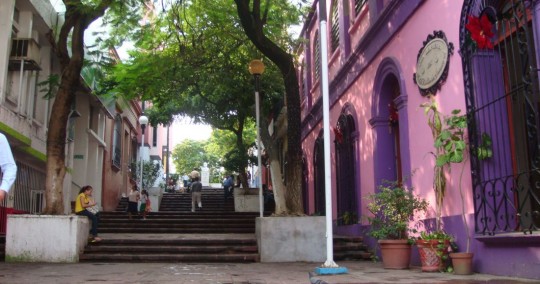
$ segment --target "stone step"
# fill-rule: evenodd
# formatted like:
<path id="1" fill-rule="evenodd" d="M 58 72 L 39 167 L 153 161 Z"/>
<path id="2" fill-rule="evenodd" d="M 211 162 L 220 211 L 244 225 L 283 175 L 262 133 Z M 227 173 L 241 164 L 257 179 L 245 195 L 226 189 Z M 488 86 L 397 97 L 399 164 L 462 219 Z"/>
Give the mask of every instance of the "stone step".
<path id="1" fill-rule="evenodd" d="M 259 257 L 258 253 L 232 254 L 234 255 L 228 254 L 126 254 L 95 253 L 91 254 L 84 254 L 80 256 L 79 261 L 82 262 L 147 262 L 160 262 L 173 263 L 177 262 L 196 263 L 207 263 L 211 262 L 224 263 L 244 263 L 257 262 L 259 261 Z"/>
<path id="2" fill-rule="evenodd" d="M 92 243 L 86 247 L 84 253 L 80 258 L 81 262 L 174 262 L 255 262 L 259 260 L 257 244 L 254 234 L 244 234 L 240 235 L 230 234 L 209 234 L 202 236 L 198 234 L 189 235 L 183 234 L 170 234 L 161 236 L 149 234 L 140 236 L 128 235 L 124 237 L 116 238 L 111 235 L 106 235 L 103 241 L 96 243 Z"/>
<path id="3" fill-rule="evenodd" d="M 254 233 L 256 229 L 252 228 L 190 228 L 162 228 L 164 227 L 147 229 L 145 228 L 101 228 L 101 225 L 98 232 L 103 233 L 137 233 L 141 234 L 154 233 L 166 234 L 171 233 L 186 233 L 209 234 L 216 233 L 220 234 L 225 233 Z"/>

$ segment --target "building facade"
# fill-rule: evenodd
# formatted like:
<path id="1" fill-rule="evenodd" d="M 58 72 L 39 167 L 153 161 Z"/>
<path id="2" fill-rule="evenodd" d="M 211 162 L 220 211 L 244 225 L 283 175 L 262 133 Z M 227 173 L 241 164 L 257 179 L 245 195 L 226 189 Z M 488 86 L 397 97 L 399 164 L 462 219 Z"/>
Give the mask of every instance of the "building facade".
<path id="1" fill-rule="evenodd" d="M 448 183 L 442 209 L 443 229 L 454 236 L 460 248 L 464 249 L 466 240 L 459 190 L 460 179 L 466 190 L 465 211 L 472 238 L 471 251 L 475 253 L 474 269 L 478 272 L 540 279 L 538 269 L 540 214 L 540 192 L 537 185 L 539 153 L 538 144 L 540 120 L 538 68 L 540 1 L 523 0 L 463 1 L 413 0 L 327 0 L 328 57 L 332 172 L 332 208 L 335 221 L 334 233 L 363 236 L 368 225 L 367 196 L 375 192 L 383 180 L 398 181 L 414 188 L 414 192 L 430 202 L 431 208 L 423 221 L 427 227 L 434 222 L 436 201 L 433 187 L 435 166 L 433 137 L 422 105 L 434 99 L 443 115 L 448 116 L 456 109 L 467 115 L 469 149 L 480 149 L 490 136 L 492 156 L 482 160 L 473 152 L 463 164 L 453 164 L 447 174 Z M 307 213 L 325 213 L 321 74 L 319 22 L 319 1 L 315 1 L 301 34 L 305 42 L 299 50 L 302 105 L 303 149 L 305 158 Z M 344 215 L 354 216 L 355 223 L 344 222 Z M 465 174 L 459 178 L 463 165 Z"/>
<path id="2" fill-rule="evenodd" d="M 5 213 L 9 211 L 24 213 L 41 213 L 44 207 L 44 196 L 46 149 L 46 136 L 49 117 L 55 114 L 50 112 L 55 97 L 47 97 L 48 88 L 43 84 L 60 73 L 60 64 L 46 35 L 54 28 L 62 25 L 63 18 L 48 1 L 34 0 L 8 0 L 0 3 L 0 131 L 7 136 L 13 151 L 18 167 L 18 174 L 16 182 L 7 199 L 1 206 L 0 221 L 0 233 L 5 233 Z M 87 85 L 85 91 L 78 91 L 68 121 L 68 137 L 66 141 L 66 165 L 68 169 L 65 177 L 63 194 L 65 213 L 71 213 L 72 205 L 81 187 L 88 184 L 94 188 L 94 198 L 103 209 L 109 211 L 114 210 L 123 194 L 127 194 L 135 179 L 131 173 L 131 165 L 138 157 L 137 136 L 139 132 L 137 119 L 141 112 L 140 105 L 135 101 L 125 101 L 121 99 L 107 99 L 96 96 L 93 92 L 96 86 L 98 69 L 88 66 L 83 69 L 81 76 Z M 113 52 L 112 57 L 118 56 Z"/>

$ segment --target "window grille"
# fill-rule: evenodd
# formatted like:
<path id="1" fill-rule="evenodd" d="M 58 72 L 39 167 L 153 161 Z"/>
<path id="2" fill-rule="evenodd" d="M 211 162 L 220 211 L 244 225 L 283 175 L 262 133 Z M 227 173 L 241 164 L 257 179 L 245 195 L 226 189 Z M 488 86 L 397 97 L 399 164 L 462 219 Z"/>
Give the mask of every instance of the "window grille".
<path id="1" fill-rule="evenodd" d="M 314 38 L 314 48 L 315 52 L 314 54 L 314 58 L 313 62 L 315 62 L 314 68 L 315 74 L 315 80 L 317 80 L 320 78 L 321 72 L 321 50 L 319 36 L 317 31 L 317 35 Z"/>
<path id="2" fill-rule="evenodd" d="M 475 213 L 475 230 L 477 234 L 493 235 L 501 233 L 520 231 L 527 233 L 538 230 L 540 226 L 540 177 L 539 118 L 540 104 L 535 49 L 532 27 L 531 10 L 520 0 L 492 1 L 465 1 L 461 19 L 460 44 L 463 65 L 469 136 L 471 147 L 471 164 Z M 484 15 L 493 26 L 494 36 L 489 39 L 492 46 L 477 43 L 466 28 L 472 18 L 481 19 Z M 475 150 L 485 142 L 484 133 L 491 137 L 493 157 L 481 160 L 475 155 Z"/>
<path id="3" fill-rule="evenodd" d="M 367 2 L 367 0 L 355 0 L 354 3 L 355 12 L 355 16 L 358 16 L 363 8 Z"/>
<path id="4" fill-rule="evenodd" d="M 332 4 L 331 25 L 331 51 L 333 52 L 338 49 L 339 45 L 339 16 L 338 5 L 338 1 L 334 1 L 333 6 Z"/>

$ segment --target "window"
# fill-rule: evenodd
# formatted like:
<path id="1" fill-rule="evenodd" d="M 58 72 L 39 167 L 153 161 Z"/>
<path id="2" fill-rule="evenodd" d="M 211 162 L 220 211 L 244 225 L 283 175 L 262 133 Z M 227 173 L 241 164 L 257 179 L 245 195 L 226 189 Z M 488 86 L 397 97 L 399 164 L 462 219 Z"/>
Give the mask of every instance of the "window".
<path id="1" fill-rule="evenodd" d="M 121 117 L 118 113 L 115 118 L 114 128 L 113 139 L 113 148 L 112 155 L 113 153 L 112 162 L 113 166 L 116 166 L 117 168 L 121 168 L 122 144 L 121 137 L 122 139 L 122 119 Z"/>
<path id="2" fill-rule="evenodd" d="M 355 16 L 358 16 L 360 13 L 363 7 L 364 7 L 368 0 L 354 0 Z"/>
<path id="3" fill-rule="evenodd" d="M 313 158 L 314 156 L 313 166 L 314 164 L 314 184 L 315 210 L 313 213 L 323 216 L 326 216 L 325 195 L 325 175 L 324 152 L 324 142 L 323 135 L 322 130 L 315 142 L 314 153 Z"/>
<path id="4" fill-rule="evenodd" d="M 338 6 L 338 2 L 339 1 L 335 0 L 332 6 L 331 13 L 331 51 L 333 52 L 339 48 L 339 15 Z"/>
<path id="5" fill-rule="evenodd" d="M 321 68 L 321 57 L 320 42 L 318 32 L 317 30 L 317 33 L 314 38 L 314 42 L 313 45 L 314 45 L 313 49 L 315 50 L 314 54 L 314 58 L 313 62 L 315 63 L 314 66 L 314 74 L 315 80 L 318 80 L 320 78 Z"/>
<path id="6" fill-rule="evenodd" d="M 355 223 L 358 210 L 356 192 L 355 150 L 355 140 L 354 135 L 355 131 L 355 125 L 353 115 L 342 113 L 339 118 L 335 130 L 336 134 L 335 146 L 336 152 L 335 156 L 337 189 L 337 196 L 338 204 L 337 208 L 338 214 L 338 225 L 349 225 L 351 222 Z M 343 217 L 348 215 L 348 218 Z"/>
<path id="7" fill-rule="evenodd" d="M 153 127 L 152 129 L 153 135 L 152 145 L 153 147 L 157 147 L 157 127 Z"/>
<path id="8" fill-rule="evenodd" d="M 535 47 L 530 8 L 521 1 L 484 1 L 476 0 L 464 5 L 463 18 L 460 34 L 460 48 L 462 55 L 468 118 L 469 138 L 471 146 L 471 162 L 475 209 L 476 233 L 493 235 L 499 233 L 517 231 L 530 232 L 540 227 L 540 186 L 540 144 L 540 97 L 537 73 Z M 470 20 L 467 16 L 479 19 L 485 18 L 491 23 L 494 34 L 487 43 L 475 43 L 466 27 Z M 474 153 L 474 149 L 485 144 L 485 133 L 492 139 L 492 157 L 480 160 Z M 492 7 L 485 3 L 495 3 Z"/>

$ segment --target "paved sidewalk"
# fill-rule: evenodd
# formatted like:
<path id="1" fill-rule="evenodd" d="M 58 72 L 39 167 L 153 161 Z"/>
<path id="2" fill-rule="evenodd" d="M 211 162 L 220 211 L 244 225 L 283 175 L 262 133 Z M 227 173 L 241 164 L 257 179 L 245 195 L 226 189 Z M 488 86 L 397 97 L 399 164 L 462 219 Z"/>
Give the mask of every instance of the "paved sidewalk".
<path id="1" fill-rule="evenodd" d="M 349 269 L 349 274 L 318 276 L 309 277 L 309 272 L 313 272 L 319 264 L 313 263 L 264 263 L 242 264 L 195 264 L 173 263 L 88 263 L 66 264 L 20 263 L 0 263 L 0 283 L 28 284 L 38 283 L 42 284 L 53 283 L 175 283 L 181 284 L 186 283 L 208 284 L 212 283 L 245 284 L 259 284 L 334 283 L 455 283 L 463 284 L 484 283 L 510 284 L 527 283 L 540 283 L 540 280 L 532 280 L 494 276 L 482 274 L 476 274 L 469 276 L 458 276 L 446 273 L 422 273 L 419 269 L 401 270 L 386 270 L 378 263 L 363 261 L 347 261 L 337 263 Z"/>

